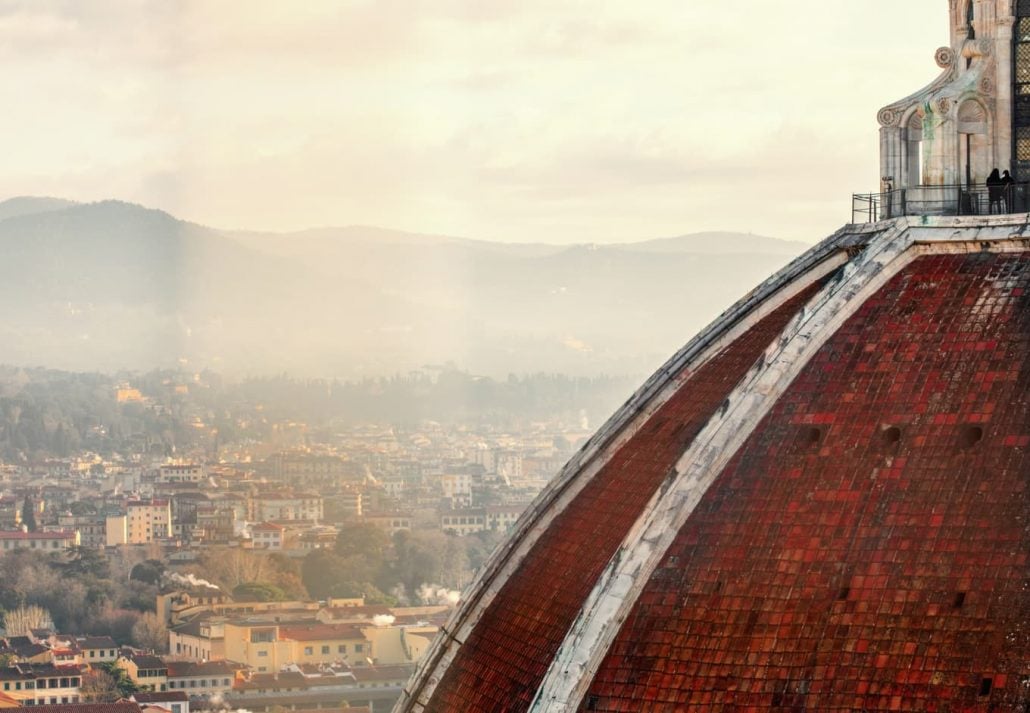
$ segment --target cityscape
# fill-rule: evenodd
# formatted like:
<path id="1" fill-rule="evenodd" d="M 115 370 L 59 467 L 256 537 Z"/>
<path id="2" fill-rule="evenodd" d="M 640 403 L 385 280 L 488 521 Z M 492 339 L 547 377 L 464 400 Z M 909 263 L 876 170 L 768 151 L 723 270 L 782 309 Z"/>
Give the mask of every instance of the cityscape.
<path id="1" fill-rule="evenodd" d="M 413 375 L 369 385 L 273 379 L 229 386 L 215 374 L 178 370 L 119 377 L 10 369 L 2 371 L 0 497 L 0 604 L 5 616 L 1 702 L 11 705 L 113 703 L 125 699 L 177 713 L 234 708 L 256 711 L 333 708 L 389 710 L 478 569 L 538 494 L 591 435 L 591 419 L 601 418 L 625 385 L 624 380 L 539 377 L 496 383 L 455 372 Z M 392 414 L 398 425 L 360 421 L 359 412 Z M 417 400 L 444 420 L 418 420 Z"/>
<path id="2" fill-rule="evenodd" d="M 805 3 L 583 0 L 0 0 L 0 128 L 7 139 L 0 181 L 0 713 L 1030 713 L 1030 0 L 823 0 Z"/>

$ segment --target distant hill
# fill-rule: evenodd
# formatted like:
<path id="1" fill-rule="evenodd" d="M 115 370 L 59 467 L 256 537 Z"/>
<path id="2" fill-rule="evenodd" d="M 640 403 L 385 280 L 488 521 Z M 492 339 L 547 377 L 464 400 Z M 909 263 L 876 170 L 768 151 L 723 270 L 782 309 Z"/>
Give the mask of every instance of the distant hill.
<path id="1" fill-rule="evenodd" d="M 503 376 L 509 372 L 642 373 L 654 367 L 722 310 L 807 246 L 748 234 L 712 233 L 626 244 L 567 246 L 499 243 L 360 227 L 319 229 L 290 234 L 227 232 L 180 221 L 165 213 L 115 201 L 82 205 L 48 199 L 15 199 L 0 205 L 0 294 L 0 362 L 81 370 L 169 366 L 181 359 L 227 372 L 266 373 L 277 372 L 348 377 L 388 374 L 448 361 L 477 372 Z"/>
<path id="2" fill-rule="evenodd" d="M 627 246 L 636 251 L 671 253 L 686 253 L 712 255 L 754 255 L 759 254 L 796 256 L 811 246 L 797 241 L 788 241 L 750 234 L 743 234 L 724 232 L 707 232 L 635 243 Z"/>
<path id="3" fill-rule="evenodd" d="M 54 198 L 40 197 L 16 197 L 0 203 L 0 221 L 15 217 L 60 211 L 78 205 L 72 201 Z"/>

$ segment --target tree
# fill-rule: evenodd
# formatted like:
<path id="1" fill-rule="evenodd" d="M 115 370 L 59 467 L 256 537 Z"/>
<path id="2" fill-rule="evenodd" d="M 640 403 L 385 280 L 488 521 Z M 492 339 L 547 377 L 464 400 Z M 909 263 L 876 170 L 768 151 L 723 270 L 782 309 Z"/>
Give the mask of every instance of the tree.
<path id="1" fill-rule="evenodd" d="M 304 584 L 312 596 L 319 599 L 365 597 L 368 604 L 390 604 L 395 602 L 372 583 L 381 568 L 381 563 L 372 563 L 367 557 L 357 556 L 344 558 L 323 549 L 311 551 L 305 558 L 302 565 L 302 576 Z"/>
<path id="2" fill-rule="evenodd" d="M 69 504 L 68 509 L 73 515 L 80 516 L 90 515 L 96 513 L 96 507 L 90 503 L 81 501 L 77 501 Z"/>
<path id="3" fill-rule="evenodd" d="M 26 605 L 8 612 L 4 616 L 5 628 L 8 636 L 27 636 L 34 629 L 48 629 L 53 628 L 53 622 L 50 614 L 47 610 L 35 605 Z"/>
<path id="4" fill-rule="evenodd" d="M 235 548 L 219 548 L 205 552 L 202 564 L 202 576 L 230 590 L 241 584 L 258 581 L 267 581 L 268 564 L 264 556 L 258 555 Z"/>
<path id="5" fill-rule="evenodd" d="M 387 534 L 379 527 L 363 523 L 356 523 L 341 527 L 338 534 L 336 544 L 336 554 L 342 557 L 349 557 L 359 555 L 374 560 L 380 560 L 385 554 L 390 545 L 390 540 Z"/>
<path id="6" fill-rule="evenodd" d="M 118 666 L 116 662 L 104 662 L 91 667 L 105 672 L 114 680 L 118 698 L 129 698 L 135 693 L 140 691 L 140 687 L 131 679 L 126 671 Z"/>
<path id="7" fill-rule="evenodd" d="M 280 602 L 288 600 L 286 594 L 283 590 L 276 586 L 271 584 L 260 582 L 252 582 L 239 585 L 232 590 L 233 599 L 238 602 Z"/>
<path id="8" fill-rule="evenodd" d="M 94 667 L 83 674 L 80 686 L 80 692 L 84 703 L 116 703 L 122 695 L 116 678 L 108 671 L 100 667 Z"/>
<path id="9" fill-rule="evenodd" d="M 97 579 L 107 579 L 110 575 L 110 565 L 107 557 L 96 549 L 80 546 L 69 549 L 69 559 L 62 568 L 65 573 L 77 578 L 90 577 Z"/>
<path id="10" fill-rule="evenodd" d="M 22 509 L 22 523 L 29 532 L 36 532 L 38 527 L 35 515 L 35 509 L 34 504 L 31 498 L 27 496 L 24 501 Z"/>
<path id="11" fill-rule="evenodd" d="M 132 628 L 132 637 L 137 646 L 160 653 L 166 651 L 168 642 L 168 632 L 165 622 L 154 613 L 148 611 L 140 617 Z"/>
<path id="12" fill-rule="evenodd" d="M 130 581 L 137 581 L 153 585 L 159 584 L 165 571 L 165 566 L 163 562 L 159 560 L 149 559 L 134 566 L 132 569 L 129 577 Z"/>

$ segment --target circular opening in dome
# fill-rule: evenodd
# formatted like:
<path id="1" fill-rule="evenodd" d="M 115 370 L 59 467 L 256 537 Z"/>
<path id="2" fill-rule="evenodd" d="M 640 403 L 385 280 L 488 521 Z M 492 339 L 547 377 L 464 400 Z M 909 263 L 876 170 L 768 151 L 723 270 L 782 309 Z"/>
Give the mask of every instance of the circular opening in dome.
<path id="1" fill-rule="evenodd" d="M 882 432 L 883 441 L 886 445 L 890 446 L 898 444 L 901 440 L 902 436 L 901 428 L 894 426 L 886 428 Z"/>
<path id="2" fill-rule="evenodd" d="M 812 446 L 818 445 L 821 441 L 823 436 L 822 429 L 815 427 L 807 427 L 802 431 L 801 438 L 801 442 L 807 445 Z"/>
<path id="3" fill-rule="evenodd" d="M 983 427 L 970 425 L 963 427 L 960 433 L 960 444 L 963 449 L 970 449 L 976 446 L 984 437 Z"/>

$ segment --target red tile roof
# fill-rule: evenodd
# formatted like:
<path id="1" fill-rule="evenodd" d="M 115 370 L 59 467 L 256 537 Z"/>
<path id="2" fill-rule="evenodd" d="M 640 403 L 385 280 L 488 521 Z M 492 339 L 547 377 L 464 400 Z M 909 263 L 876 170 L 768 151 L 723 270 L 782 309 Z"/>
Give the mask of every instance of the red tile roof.
<path id="1" fill-rule="evenodd" d="M 883 272 L 884 282 L 848 283 L 855 272 L 836 272 L 834 296 L 810 321 L 789 323 L 813 293 L 809 289 L 741 335 L 695 372 L 672 375 L 677 393 L 654 413 L 645 411 L 641 430 L 616 434 L 612 456 L 563 511 L 548 511 L 553 518 L 506 578 L 488 582 L 492 595 L 469 632 L 459 622 L 398 711 L 510 713 L 526 711 L 545 678 L 580 681 L 584 695 L 570 710 L 615 712 L 730 711 L 1021 711 L 1027 707 L 1030 653 L 1030 252 L 1023 237 L 991 244 L 959 225 L 967 242 L 940 246 L 947 231 L 935 226 L 924 243 Z M 579 656 L 592 643 L 605 648 L 583 671 L 572 658 L 554 661 L 560 646 L 580 616 L 604 626 L 607 616 L 582 608 L 628 535 L 636 538 L 644 510 L 704 424 L 741 424 L 712 418 L 752 366 L 770 381 L 751 381 L 750 396 L 777 380 L 767 405 L 742 427 L 749 429 L 706 474 L 714 479 L 690 492 L 695 497 L 653 572 L 647 566 L 616 621 L 615 638 L 573 643 Z M 766 345 L 817 344 L 797 365 L 761 358 Z M 886 247 L 909 249 L 897 232 L 884 232 Z M 881 265 L 871 258 L 858 274 L 867 279 Z M 837 245 L 855 255 L 865 248 L 857 242 Z M 630 553 L 636 555 L 656 543 L 649 539 Z M 829 312 L 848 303 L 836 320 Z"/>
<path id="2" fill-rule="evenodd" d="M 280 638 L 297 641 L 308 641 L 331 640 L 337 639 L 346 640 L 364 639 L 365 637 L 361 629 L 355 626 L 344 624 L 314 624 L 310 625 L 290 626 L 279 627 Z"/>
<path id="3" fill-rule="evenodd" d="M 186 661 L 167 661 L 168 678 L 185 678 L 201 676 L 224 676 L 233 677 L 237 671 L 247 668 L 246 666 L 227 661 L 194 662 Z"/>
<path id="4" fill-rule="evenodd" d="M 189 697 L 185 691 L 166 691 L 162 692 L 137 692 L 132 694 L 132 698 L 138 703 L 143 704 L 158 704 L 166 702 L 184 702 L 189 700 Z"/>
<path id="5" fill-rule="evenodd" d="M 435 701 L 445 710 L 479 711 L 510 710 L 528 706 L 564 637 L 578 614 L 583 602 L 624 537 L 690 442 L 770 343 L 817 290 L 815 285 L 774 312 L 692 375 L 684 374 L 685 384 L 612 459 L 538 541 L 517 571 L 506 583 L 462 647 L 436 690 Z"/>
<path id="6" fill-rule="evenodd" d="M 90 703 L 55 705 L 43 705 L 33 706 L 27 709 L 33 713 L 140 713 L 140 706 L 134 702 L 125 701 L 116 703 Z"/>
<path id="7" fill-rule="evenodd" d="M 11 531 L 0 531 L 0 540 L 24 541 L 31 540 L 70 540 L 76 537 L 75 531 L 49 531 L 33 532 Z"/>
<path id="8" fill-rule="evenodd" d="M 946 701 L 952 710 L 1016 710 L 1007 706 L 1024 697 L 1030 641 L 1025 634 L 1030 615 L 1027 593 L 1030 447 L 1030 408 L 1030 261 L 1024 256 L 921 257 L 865 305 L 812 360 L 708 492 L 648 584 L 590 689 L 594 710 L 621 710 L 628 700 L 668 700 L 682 707 L 832 710 L 935 710 Z M 983 428 L 983 443 L 963 450 L 963 423 Z M 638 692 L 626 672 L 651 690 Z M 818 442 L 798 437 L 818 428 Z"/>

